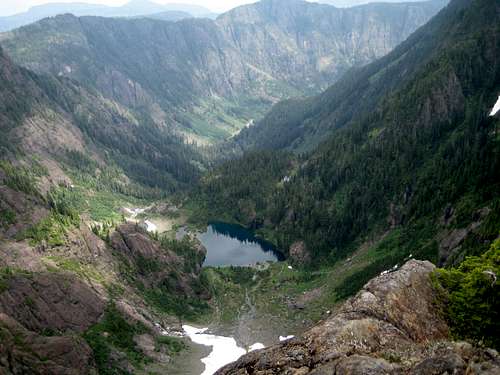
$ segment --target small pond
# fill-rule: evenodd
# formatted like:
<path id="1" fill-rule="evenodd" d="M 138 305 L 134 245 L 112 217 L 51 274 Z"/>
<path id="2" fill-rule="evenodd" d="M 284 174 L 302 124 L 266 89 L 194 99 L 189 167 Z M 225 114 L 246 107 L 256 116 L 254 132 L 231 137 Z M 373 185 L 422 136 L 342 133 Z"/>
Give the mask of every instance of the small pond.
<path id="1" fill-rule="evenodd" d="M 250 231 L 240 226 L 231 224 L 216 222 L 218 223 L 210 223 L 205 232 L 198 235 L 198 238 L 207 250 L 207 255 L 204 266 L 246 266 L 269 261 L 280 261 L 284 260 L 283 255 L 269 242 L 259 239 Z"/>

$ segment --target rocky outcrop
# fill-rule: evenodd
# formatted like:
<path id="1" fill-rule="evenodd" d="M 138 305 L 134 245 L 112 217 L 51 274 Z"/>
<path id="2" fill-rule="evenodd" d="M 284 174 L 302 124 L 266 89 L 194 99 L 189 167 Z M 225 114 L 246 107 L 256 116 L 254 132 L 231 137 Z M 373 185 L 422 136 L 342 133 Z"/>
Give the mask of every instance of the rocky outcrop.
<path id="1" fill-rule="evenodd" d="M 475 212 L 472 222 L 464 228 L 453 228 L 449 225 L 453 218 L 454 211 L 452 207 L 447 207 L 441 221 L 445 227 L 438 236 L 439 250 L 439 265 L 447 265 L 460 262 L 465 257 L 461 250 L 464 241 L 472 234 L 477 233 L 477 232 L 485 218 L 489 215 L 492 209 L 485 207 Z"/>
<path id="2" fill-rule="evenodd" d="M 73 276 L 47 273 L 49 274 L 23 274 L 8 276 L 5 282 L 6 288 L 0 295 L 0 312 L 12 317 L 29 330 L 37 332 L 49 331 L 62 332 L 83 332 L 99 320 L 104 311 L 105 303 L 99 296 L 82 281 Z"/>
<path id="3" fill-rule="evenodd" d="M 0 374 L 59 374 L 63 375 L 96 374 L 93 353 L 85 341 L 77 336 L 99 321 L 104 311 L 104 301 L 90 288 L 74 276 L 56 274 L 18 273 L 10 272 L 1 276 L 0 308 Z"/>
<path id="4" fill-rule="evenodd" d="M 477 349 L 466 343 L 456 343 L 449 341 L 449 328 L 440 313 L 430 276 L 435 267 L 430 263 L 411 260 L 396 272 L 381 275 L 368 283 L 357 295 L 346 302 L 332 317 L 306 332 L 303 336 L 264 350 L 253 352 L 220 370 L 217 374 L 251 374 L 255 375 L 286 374 L 312 374 L 316 375 L 345 374 L 492 374 L 500 372 L 500 358 L 495 351 Z"/>
<path id="5" fill-rule="evenodd" d="M 208 299 L 210 295 L 207 289 L 200 287 L 198 275 L 201 270 L 201 265 L 205 259 L 206 251 L 201 245 L 194 248 L 195 254 L 187 254 L 182 257 L 161 245 L 158 241 L 153 240 L 144 229 L 135 224 L 125 224 L 118 227 L 111 237 L 111 245 L 118 254 L 123 257 L 137 279 L 147 287 L 156 287 L 160 285 L 180 296 L 193 297 Z"/>
<path id="6" fill-rule="evenodd" d="M 12 318 L 7 315 L 0 313 L 0 373 L 8 375 L 21 374 L 41 374 L 76 375 L 97 374 L 94 363 L 92 351 L 83 339 L 72 336 L 42 336 L 26 329 Z"/>
<path id="7" fill-rule="evenodd" d="M 310 263 L 311 259 L 310 253 L 308 252 L 307 247 L 304 241 L 297 241 L 290 246 L 289 253 L 290 260 L 295 263 L 301 265 L 305 265 L 309 263 Z"/>

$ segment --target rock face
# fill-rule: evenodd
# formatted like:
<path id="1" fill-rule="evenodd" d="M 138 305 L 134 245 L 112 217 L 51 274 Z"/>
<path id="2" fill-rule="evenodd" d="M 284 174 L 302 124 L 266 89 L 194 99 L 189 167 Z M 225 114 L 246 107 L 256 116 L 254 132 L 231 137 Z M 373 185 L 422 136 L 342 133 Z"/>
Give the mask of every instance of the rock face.
<path id="1" fill-rule="evenodd" d="M 455 343 L 447 341 L 449 337 L 448 327 L 439 312 L 429 274 L 435 269 L 431 263 L 411 260 L 396 272 L 379 276 L 368 283 L 357 295 L 346 302 L 332 317 L 305 333 L 302 337 L 293 339 L 276 346 L 246 355 L 238 361 L 223 368 L 216 374 L 252 374 L 256 375 L 285 374 L 312 374 L 316 375 L 347 374 L 492 374 L 500 372 L 500 358 L 496 352 L 479 350 L 466 343 Z"/>
<path id="2" fill-rule="evenodd" d="M 306 245 L 304 241 L 297 241 L 290 246 L 289 253 L 290 258 L 293 262 L 297 264 L 304 265 L 310 263 L 311 259 L 311 257 L 307 249 Z"/>
<path id="3" fill-rule="evenodd" d="M 2 278 L 0 298 L 0 374 L 59 374 L 63 375 L 94 374 L 95 370 L 92 350 L 82 338 L 78 338 L 77 334 L 82 333 L 88 328 L 98 322 L 104 312 L 104 301 L 84 283 L 75 277 L 57 274 L 13 274 Z"/>
<path id="4" fill-rule="evenodd" d="M 84 283 L 75 277 L 55 274 L 34 274 L 32 275 L 13 275 L 6 280 L 7 288 L 0 295 L 0 312 L 4 313 L 15 319 L 28 329 L 32 331 L 41 332 L 45 330 L 50 330 L 58 332 L 82 332 L 98 321 L 104 310 L 104 301 Z"/>
<path id="5" fill-rule="evenodd" d="M 13 319 L 7 315 L 0 313 L 0 373 L 9 375 L 20 374 L 41 374 L 76 375 L 97 374 L 94 364 L 92 351 L 83 339 L 69 336 L 61 337 L 45 337 L 27 330 Z"/>

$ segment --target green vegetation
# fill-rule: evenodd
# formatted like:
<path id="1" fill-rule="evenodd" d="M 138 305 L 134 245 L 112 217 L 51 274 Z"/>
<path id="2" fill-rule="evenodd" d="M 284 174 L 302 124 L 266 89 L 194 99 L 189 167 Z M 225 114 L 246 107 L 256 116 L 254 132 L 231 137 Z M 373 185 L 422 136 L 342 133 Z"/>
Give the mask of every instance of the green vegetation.
<path id="1" fill-rule="evenodd" d="M 36 179 L 37 175 L 31 169 L 21 166 L 15 166 L 11 163 L 4 160 L 0 160 L 0 169 L 2 169 L 5 174 L 5 179 L 4 183 L 9 187 L 14 190 L 18 191 L 23 192 L 29 195 L 39 195 L 38 190 L 36 186 Z"/>
<path id="2" fill-rule="evenodd" d="M 162 285 L 156 288 L 149 288 L 142 291 L 146 301 L 148 303 L 160 313 L 168 314 L 172 314 L 180 318 L 190 321 L 196 322 L 202 317 L 206 316 L 210 312 L 210 308 L 207 302 L 195 297 L 190 297 L 179 295 L 176 291 L 171 289 L 171 284 L 167 279 Z M 175 274 L 169 276 L 175 278 Z"/>
<path id="3" fill-rule="evenodd" d="M 13 274 L 12 270 L 9 268 L 2 268 L 4 269 L 0 269 L 0 293 L 1 293 L 8 289 L 9 285 L 8 282 L 10 278 Z"/>
<path id="4" fill-rule="evenodd" d="M 463 228 L 477 220 L 479 209 L 498 207 L 498 192 L 500 188 L 500 144 L 497 136 L 499 120 L 486 116 L 498 87 L 498 66 L 493 59 L 500 51 L 488 35 L 500 35 L 499 17 L 489 17 L 494 11 L 492 1 L 476 0 L 463 15 L 457 2 L 386 57 L 349 75 L 318 97 L 300 103 L 279 105 L 268 123 L 248 130 L 245 135 L 260 144 L 261 136 L 268 140 L 267 151 L 252 150 L 239 159 L 225 162 L 202 179 L 199 188 L 192 196 L 199 208 L 199 217 L 215 215 L 217 219 L 239 223 L 257 229 L 285 252 L 297 241 L 304 241 L 316 266 L 326 260 L 331 264 L 348 257 L 366 237 L 380 235 L 396 227 L 402 234 L 394 241 L 390 259 L 372 267 L 366 274 L 371 276 L 389 263 L 402 261 L 412 246 L 425 239 L 425 253 L 417 255 L 422 258 L 437 261 L 438 246 L 430 240 L 438 234 L 444 214 L 451 206 L 452 228 Z M 320 135 L 322 141 L 316 149 L 293 145 L 301 140 L 312 139 Z M 485 247 L 468 244 L 463 252 L 480 253 Z M 280 149 L 308 150 L 305 154 L 293 156 L 283 153 Z M 492 241 L 491 230 L 486 229 L 478 238 L 487 242 Z M 281 140 L 296 132 L 296 138 L 286 141 L 287 146 L 280 145 Z M 498 217 L 490 214 L 488 228 L 498 222 Z M 440 106 L 427 104 L 437 102 L 447 103 Z"/>
<path id="5" fill-rule="evenodd" d="M 58 269 L 59 270 L 63 270 L 71 272 L 85 279 L 103 284 L 105 280 L 104 276 L 97 270 L 91 265 L 87 265 L 83 264 L 77 259 L 70 258 L 63 256 L 48 256 L 50 257 L 44 258 L 55 263 Z"/>
<path id="6" fill-rule="evenodd" d="M 67 218 L 61 215 L 52 212 L 50 215 L 24 231 L 17 236 L 18 240 L 30 239 L 30 245 L 34 246 L 45 242 L 49 247 L 52 247 L 64 245 L 65 241 L 65 237 L 67 230 L 73 223 Z"/>
<path id="7" fill-rule="evenodd" d="M 67 231 L 72 228 L 79 225 L 80 221 L 80 217 L 75 207 L 72 198 L 67 189 L 62 187 L 53 189 L 47 194 L 47 202 L 51 210 L 48 216 L 42 219 L 38 222 L 18 235 L 18 239 L 29 239 L 32 246 L 45 242 L 49 247 L 60 246 L 64 244 Z"/>
<path id="8" fill-rule="evenodd" d="M 435 275 L 435 281 L 440 290 L 445 312 L 453 333 L 457 339 L 463 339 L 475 341 L 496 349 L 500 349 L 500 322 L 497 315 L 500 310 L 500 238 L 495 241 L 487 252 L 480 256 L 467 257 L 457 268 L 438 270 Z"/>
<path id="9" fill-rule="evenodd" d="M 15 223 L 16 221 L 16 213 L 8 208 L 0 208 L 0 227 L 7 227 Z"/>
<path id="10" fill-rule="evenodd" d="M 161 348 L 166 348 L 167 353 L 171 355 L 174 355 L 186 349 L 186 345 L 181 339 L 173 337 L 164 336 L 160 336 L 156 338 L 156 351 L 161 351 Z"/>
<path id="11" fill-rule="evenodd" d="M 183 258 L 184 264 L 184 272 L 192 272 L 202 263 L 204 259 L 204 254 L 197 248 L 198 244 L 194 241 L 196 240 L 190 238 L 190 236 L 185 236 L 181 241 L 168 238 L 168 236 L 160 236 L 160 243 L 163 248 L 172 251 L 178 255 Z"/>
<path id="12" fill-rule="evenodd" d="M 31 273 L 28 271 L 16 268 L 8 267 L 0 267 L 0 293 L 1 293 L 9 288 L 9 280 L 13 277 L 17 275 L 21 275 L 26 277 L 30 277 Z"/>
<path id="13" fill-rule="evenodd" d="M 83 336 L 94 352 L 94 356 L 100 375 L 104 375 L 127 374 L 128 372 L 119 368 L 118 364 L 119 360 L 113 353 L 118 350 L 121 353 L 136 367 L 140 367 L 149 361 L 137 346 L 134 340 L 134 336 L 147 333 L 147 329 L 139 323 L 128 323 L 115 305 L 112 302 L 107 308 L 101 322 L 90 329 Z"/>

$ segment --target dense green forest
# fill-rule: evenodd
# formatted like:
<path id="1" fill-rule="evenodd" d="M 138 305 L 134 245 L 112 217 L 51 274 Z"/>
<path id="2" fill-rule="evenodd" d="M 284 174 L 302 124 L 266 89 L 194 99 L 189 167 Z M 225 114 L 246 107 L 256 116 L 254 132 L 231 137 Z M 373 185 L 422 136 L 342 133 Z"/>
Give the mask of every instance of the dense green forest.
<path id="1" fill-rule="evenodd" d="M 474 240 L 465 243 L 457 260 L 466 254 L 481 253 L 498 234 L 499 215 L 500 167 L 498 118 L 487 117 L 500 86 L 500 21 L 497 3 L 486 0 L 471 1 L 456 1 L 389 56 L 365 68 L 370 74 L 351 75 L 316 99 L 294 104 L 294 110 L 287 111 L 287 103 L 278 106 L 271 115 L 280 120 L 269 123 L 265 133 L 268 148 L 281 148 L 281 131 L 285 139 L 297 129 L 309 128 L 308 132 L 321 132 L 326 123 L 334 130 L 330 137 L 309 153 L 283 159 L 282 153 L 255 151 L 238 159 L 224 163 L 206 177 L 196 193 L 202 212 L 209 213 L 208 217 L 223 215 L 246 225 L 256 227 L 286 252 L 295 241 L 304 241 L 315 262 L 334 261 L 347 256 L 369 236 L 392 232 L 393 253 L 363 276 L 367 280 L 386 267 L 410 255 L 439 262 L 438 233 L 445 228 L 463 228 L 475 221 L 483 223 Z M 383 92 L 369 104 L 359 103 L 375 91 Z M 342 98 L 341 108 L 351 108 L 345 120 L 340 117 L 338 103 Z M 247 136 L 263 136 L 258 127 L 247 131 Z M 352 97 L 340 98 L 337 92 L 344 93 L 347 84 Z M 306 108 L 312 115 L 303 123 L 300 119 Z M 485 207 L 488 214 L 480 219 L 479 210 Z M 258 188 L 254 186 L 254 178 L 259 180 Z M 284 130 L 282 124 L 292 127 Z"/>

